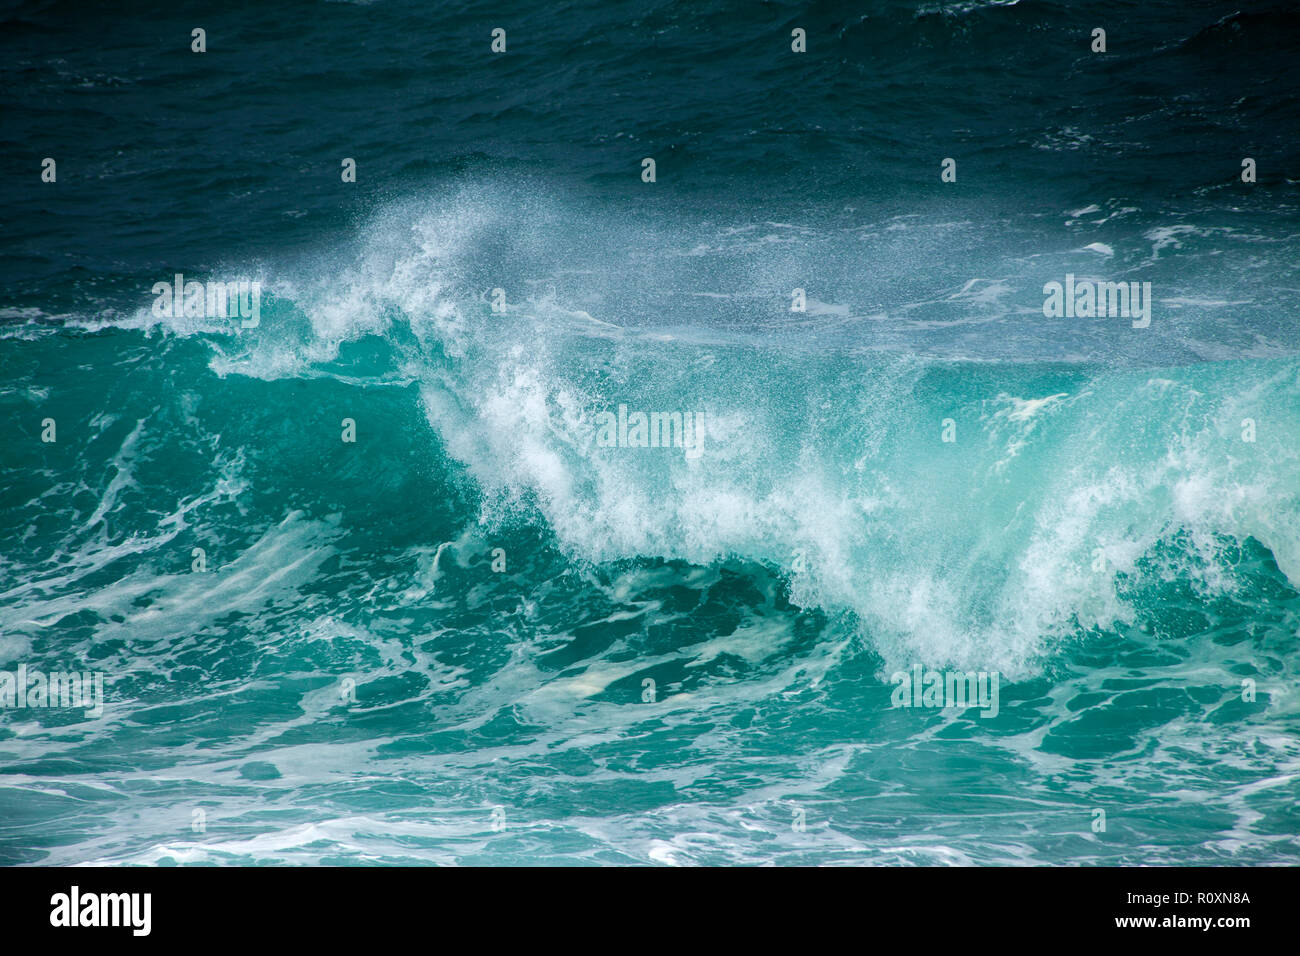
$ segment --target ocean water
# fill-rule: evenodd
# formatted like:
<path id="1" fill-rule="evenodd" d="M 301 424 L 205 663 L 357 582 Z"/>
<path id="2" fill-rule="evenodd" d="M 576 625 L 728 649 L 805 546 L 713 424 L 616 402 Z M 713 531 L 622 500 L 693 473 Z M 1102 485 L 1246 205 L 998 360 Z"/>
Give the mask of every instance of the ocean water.
<path id="1" fill-rule="evenodd" d="M 1300 135 L 1300 14 L 1286 4 L 875 0 L 851 4 L 678 2 L 174 4 L 146 15 L 50 0 L 4 4 L 0 22 L 0 421 L 0 669 L 102 674 L 103 712 L 0 703 L 0 861 L 10 864 L 1293 864 L 1300 861 Z M 153 288 L 175 276 L 261 284 L 257 323 L 226 315 L 165 315 Z M 1045 316 L 1045 284 L 1078 281 L 1149 283 L 1149 318 Z M 913 670 L 996 678 L 997 707 L 895 706 Z M 701 421 L 693 448 L 611 446 L 601 426 L 622 407 Z"/>

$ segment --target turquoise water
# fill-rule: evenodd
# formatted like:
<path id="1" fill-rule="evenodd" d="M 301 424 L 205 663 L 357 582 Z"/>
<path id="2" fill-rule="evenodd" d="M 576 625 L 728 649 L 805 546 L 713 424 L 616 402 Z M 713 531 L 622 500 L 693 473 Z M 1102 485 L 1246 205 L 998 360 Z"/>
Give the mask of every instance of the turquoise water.
<path id="1" fill-rule="evenodd" d="M 700 74 L 772 84 L 749 50 L 771 23 L 740 32 L 712 66 L 693 15 L 668 4 L 645 15 L 666 61 L 695 64 L 659 104 L 603 106 L 598 78 L 625 95 L 643 81 L 633 40 L 573 46 L 598 13 L 511 63 L 539 94 L 496 113 L 494 138 L 474 105 L 498 92 L 459 72 L 443 86 L 392 59 L 414 52 L 413 6 L 314 7 L 309 36 L 327 49 L 353 34 L 389 44 L 332 66 L 243 75 L 226 59 L 196 83 L 209 110 L 176 109 L 200 130 L 191 166 L 145 147 L 166 132 L 144 123 L 127 156 L 143 165 L 96 187 L 66 162 L 67 192 L 15 191 L 0 353 L 0 667 L 103 672 L 105 708 L 0 710 L 0 862 L 31 863 L 1278 864 L 1299 859 L 1300 380 L 1294 180 L 1269 172 L 1254 192 L 1233 192 L 1238 160 L 1227 129 L 1204 124 L 1192 138 L 1228 158 L 1151 180 L 1185 115 L 1215 105 L 1199 69 L 1250 49 L 1266 71 L 1293 19 L 1186 22 L 1169 59 L 1187 96 L 1156 121 L 1107 85 L 1117 116 L 1141 117 L 1131 182 L 1099 146 L 1117 121 L 1058 112 L 1007 133 L 1001 107 L 935 154 L 985 135 L 989 151 L 944 195 L 937 168 L 846 182 L 854 161 L 910 171 L 900 153 L 935 124 L 888 81 L 859 69 L 869 49 L 814 60 L 822 82 L 796 143 L 758 121 L 786 109 L 785 93 L 740 99 L 728 121 L 712 115 Z M 919 72 L 1012 27 L 1063 45 L 1061 6 L 1023 3 L 936 13 L 888 3 L 870 13 Z M 78 109 L 118 118 L 163 94 L 182 61 L 132 67 L 151 36 L 122 35 L 100 61 L 72 45 L 58 86 L 65 155 L 75 155 Z M 1152 321 L 1044 318 L 1042 287 L 1067 275 L 1153 283 Z M 174 275 L 261 282 L 260 319 L 157 316 L 151 286 Z M 701 451 L 601 445 L 597 416 L 618 410 L 704 413 Z M 913 669 L 999 675 L 998 709 L 894 707 L 895 674 Z M 386 89 L 397 98 L 369 122 L 358 190 L 340 195 L 327 113 L 358 114 Z M 228 163 L 297 136 L 305 174 L 288 155 L 223 180 L 204 137 L 230 132 Z M 833 125 L 849 77 L 873 87 L 883 117 Z M 257 128 L 248 104 L 287 96 L 300 105 L 298 126 Z M 852 45 L 857 22 L 816 10 L 808 22 Z M 417 148 L 403 103 L 444 117 Z M 1239 120 L 1263 138 L 1279 118 L 1253 101 Z M 439 12 L 427 27 L 477 36 L 478 20 Z M 630 165 L 611 152 L 621 122 L 634 132 Z M 1057 80 L 1038 60 L 1022 67 L 1043 95 Z M 660 154 L 660 182 L 641 184 L 638 162 Z M 80 134 L 101 147 L 121 130 L 93 123 Z M 1137 26 L 1158 38 L 1175 33 L 1155 12 Z M 560 48 L 602 73 L 564 73 Z M 988 102 L 999 70 L 967 79 Z M 10 43 L 46 42 L 14 18 Z M 520 47 L 547 22 L 521 14 Z M 1084 55 L 1063 68 L 1091 90 Z"/>

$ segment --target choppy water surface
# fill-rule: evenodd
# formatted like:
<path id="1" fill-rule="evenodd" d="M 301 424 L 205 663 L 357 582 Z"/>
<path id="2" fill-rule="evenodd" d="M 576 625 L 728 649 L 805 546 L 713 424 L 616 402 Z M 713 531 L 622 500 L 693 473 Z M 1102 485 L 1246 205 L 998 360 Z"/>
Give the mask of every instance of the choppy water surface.
<path id="1" fill-rule="evenodd" d="M 1295 61 L 1300 20 L 1277 8 L 915 2 L 857 5 L 593 4 L 548 11 L 333 3 L 173 12 L 132 29 L 107 12 L 20 3 L 3 22 L 4 290 L 0 316 L 0 669 L 100 671 L 104 712 L 7 707 L 0 715 L 0 860 L 10 863 L 1296 863 L 1299 850 L 1300 368 Z M 156 315 L 152 287 L 176 274 L 262 283 L 257 327 L 226 318 Z M 1080 280 L 1151 283 L 1151 320 L 1043 317 L 1044 283 Z M 619 409 L 703 414 L 701 453 L 602 444 L 597 417 Z M 893 707 L 896 672 L 997 673 L 998 710 Z M 1086 38 L 1105 24 L 1111 52 L 1097 59 Z M 207 26 L 209 53 L 188 52 L 193 25 Z M 44 155 L 58 157 L 58 184 L 38 181 Z M 487 49 L 495 25 L 509 30 L 506 56 Z M 795 26 L 808 29 L 808 54 L 788 52 Z M 957 157 L 958 182 L 940 183 L 940 159 Z M 341 157 L 358 159 L 357 183 L 340 182 Z M 1240 182 L 1242 156 L 1258 160 L 1258 182 Z M 642 157 L 657 158 L 657 183 L 640 181 Z"/>

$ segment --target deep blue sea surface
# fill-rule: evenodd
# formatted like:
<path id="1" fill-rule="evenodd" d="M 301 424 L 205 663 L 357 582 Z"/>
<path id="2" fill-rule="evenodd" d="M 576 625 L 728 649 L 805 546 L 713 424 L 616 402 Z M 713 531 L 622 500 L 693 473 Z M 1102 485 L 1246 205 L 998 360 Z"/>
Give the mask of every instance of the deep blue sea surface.
<path id="1" fill-rule="evenodd" d="M 0 863 L 1297 864 L 1300 847 L 1300 12 L 1287 3 L 868 0 L 856 3 L 580 0 L 553 4 L 346 2 L 104 4 L 43 1 L 0 5 Z M 103 710 L 17 705 L 3 681 L 19 670 L 102 674 Z M 156 284 L 185 280 L 259 283 L 257 319 L 161 310 Z M 1136 282 L 1150 315 L 1045 316 L 1045 285 Z M 997 708 L 898 705 L 902 675 L 997 675 Z M 601 430 L 621 409 L 703 421 L 695 449 L 639 447 L 626 429 Z"/>

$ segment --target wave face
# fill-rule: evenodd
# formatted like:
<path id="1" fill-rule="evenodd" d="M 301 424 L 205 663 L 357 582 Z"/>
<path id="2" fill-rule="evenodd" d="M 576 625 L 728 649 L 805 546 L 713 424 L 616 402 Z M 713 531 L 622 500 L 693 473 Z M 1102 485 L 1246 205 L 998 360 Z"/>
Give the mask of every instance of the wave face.
<path id="1" fill-rule="evenodd" d="M 1238 161 L 1214 97 L 1285 61 L 1296 25 L 1290 13 L 1122 14 L 1162 71 L 1122 52 L 1104 85 L 1073 47 L 1054 3 L 868 4 L 865 14 L 775 6 L 742 28 L 727 7 L 594 8 L 551 41 L 538 14 L 519 13 L 517 78 L 544 95 L 525 106 L 483 80 L 476 62 L 435 88 L 398 55 L 422 29 L 454 36 L 474 19 L 394 4 L 334 4 L 305 26 L 307 48 L 355 35 L 383 49 L 248 81 L 265 101 L 293 103 L 304 119 L 260 132 L 220 104 L 249 47 L 196 84 L 234 155 L 286 145 L 333 156 L 326 114 L 349 114 L 394 87 L 410 99 L 367 127 L 386 174 L 344 199 L 198 165 L 156 197 L 169 231 L 142 222 L 117 183 L 78 226 L 64 217 L 78 199 L 15 197 L 19 214 L 51 201 L 53 216 L 28 228 L 0 316 L 0 404 L 11 435 L 0 447 L 0 667 L 103 672 L 103 713 L 31 708 L 0 712 L 0 861 L 8 863 L 1291 863 L 1300 857 L 1294 814 L 1300 777 L 1300 342 L 1291 295 L 1300 261 L 1292 184 L 1273 171 L 1229 201 Z M 176 273 L 260 282 L 260 319 L 159 315 L 151 287 Z M 1044 317 L 1044 285 L 1066 279 L 1151 283 L 1151 320 Z M 898 706 L 900 674 L 997 674 L 998 708 Z M 751 51 L 806 16 L 811 37 L 836 37 L 837 55 L 809 53 L 810 93 L 797 101 Z M 81 78 L 118 115 L 179 66 L 136 76 L 127 47 Z M 936 194 L 937 164 L 904 158 L 958 114 L 969 124 L 935 154 L 961 153 L 958 193 Z M 1284 163 L 1295 142 L 1269 139 L 1287 105 L 1248 99 L 1238 114 L 1271 164 Z M 679 415 L 690 443 L 639 447 L 635 414 Z M 1088 120 L 1049 95 L 1058 70 L 1101 105 Z M 1038 127 L 995 93 L 1011 76 L 1038 91 Z M 1187 139 L 1232 157 L 1226 171 L 1180 162 Z M 437 114 L 456 132 L 413 147 L 409 123 Z M 6 25 L 38 50 L 48 39 L 38 15 L 16 14 Z M 605 139 L 573 149 L 599 117 L 604 137 L 627 136 L 631 152 L 616 160 Z M 1038 37 L 1040 60 L 1002 51 L 1007 35 Z M 636 163 L 659 152 L 661 181 L 641 184 Z M 669 106 L 624 105 L 648 81 Z M 612 106 L 580 77 L 593 71 L 618 95 Z M 612 32 L 626 20 L 659 54 Z M 153 127 L 130 154 L 150 163 Z M 112 256 L 94 237 L 113 220 Z M 732 83 L 731 117 L 713 113 Z"/>

